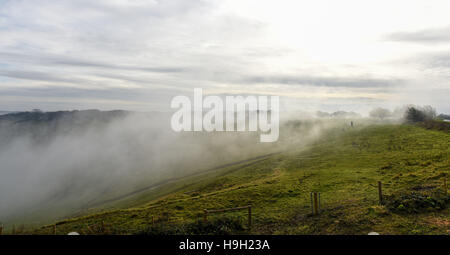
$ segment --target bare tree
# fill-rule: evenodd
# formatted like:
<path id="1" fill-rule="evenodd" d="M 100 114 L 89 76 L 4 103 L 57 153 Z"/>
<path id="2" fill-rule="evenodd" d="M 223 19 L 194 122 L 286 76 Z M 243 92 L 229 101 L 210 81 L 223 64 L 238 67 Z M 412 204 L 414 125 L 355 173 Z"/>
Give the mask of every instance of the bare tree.
<path id="1" fill-rule="evenodd" d="M 379 107 L 374 109 L 369 113 L 371 118 L 378 118 L 382 120 L 391 116 L 391 112 L 387 109 L 381 108 Z"/>

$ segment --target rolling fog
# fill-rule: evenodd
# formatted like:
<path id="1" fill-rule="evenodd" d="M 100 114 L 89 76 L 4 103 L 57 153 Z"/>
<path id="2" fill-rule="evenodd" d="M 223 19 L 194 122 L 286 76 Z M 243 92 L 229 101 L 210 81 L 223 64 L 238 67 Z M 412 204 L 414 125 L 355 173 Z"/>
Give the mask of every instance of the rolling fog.
<path id="1" fill-rule="evenodd" d="M 22 119 L 4 120 L 0 122 L 0 222 L 6 223 L 10 220 L 25 218 L 35 219 L 62 217 L 86 209 L 91 205 L 125 194 L 168 178 L 179 177 L 220 165 L 282 150 L 289 144 L 301 142 L 305 143 L 313 137 L 317 137 L 324 126 L 310 127 L 302 131 L 296 126 L 294 134 L 287 135 L 292 127 L 282 128 L 279 141 L 275 143 L 260 143 L 258 132 L 224 132 L 212 133 L 186 132 L 176 133 L 169 127 L 171 114 L 116 112 L 80 111 L 70 112 L 51 117 L 41 113 L 30 113 Z"/>
<path id="2" fill-rule="evenodd" d="M 318 121 L 313 121 L 306 125 L 301 122 L 293 122 L 286 119 L 280 123 L 280 140 L 275 143 L 260 143 L 258 132 L 219 132 L 213 133 L 186 132 L 176 133 L 169 127 L 171 114 L 116 112 L 81 111 L 63 113 L 55 116 L 39 113 L 30 113 L 22 119 L 2 120 L 0 126 L 0 222 L 7 223 L 18 219 L 46 220 L 67 216 L 104 201 L 169 178 L 180 177 L 216 166 L 287 149 L 291 146 L 299 148 L 318 138 L 323 130 L 343 123 Z"/>

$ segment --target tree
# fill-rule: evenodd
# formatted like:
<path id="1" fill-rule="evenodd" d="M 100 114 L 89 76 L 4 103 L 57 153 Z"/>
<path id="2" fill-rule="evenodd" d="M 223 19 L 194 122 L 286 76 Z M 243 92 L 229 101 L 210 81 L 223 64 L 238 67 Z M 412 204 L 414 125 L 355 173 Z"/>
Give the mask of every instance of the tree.
<path id="1" fill-rule="evenodd" d="M 369 113 L 371 118 L 378 118 L 382 120 L 391 116 L 391 112 L 387 109 L 381 108 L 379 107 L 374 109 Z"/>
<path id="2" fill-rule="evenodd" d="M 404 117 L 407 122 L 420 122 L 433 119 L 436 118 L 436 112 L 434 108 L 430 106 L 423 106 L 423 107 L 411 105 L 409 106 L 408 106 Z"/>
<path id="3" fill-rule="evenodd" d="M 425 118 L 426 119 L 435 119 L 437 115 L 436 112 L 436 111 L 432 106 L 428 105 L 424 106 L 423 105 L 422 111 L 424 112 Z"/>
<path id="4" fill-rule="evenodd" d="M 317 111 L 316 114 L 317 117 L 322 118 L 326 118 L 330 117 L 330 114 L 327 112 Z"/>

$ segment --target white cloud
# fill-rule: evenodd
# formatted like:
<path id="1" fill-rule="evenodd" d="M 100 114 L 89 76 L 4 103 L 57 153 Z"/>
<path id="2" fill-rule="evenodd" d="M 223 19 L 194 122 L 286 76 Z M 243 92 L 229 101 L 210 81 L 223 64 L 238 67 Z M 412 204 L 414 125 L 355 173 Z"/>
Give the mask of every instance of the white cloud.
<path id="1" fill-rule="evenodd" d="M 193 87 L 202 87 L 209 93 L 231 90 L 252 93 L 278 93 L 282 95 L 296 95 L 297 99 L 316 98 L 323 101 L 330 97 L 347 98 L 371 98 L 373 104 L 402 99 L 399 103 L 413 103 L 421 94 L 410 93 L 429 77 L 429 72 L 416 63 L 405 61 L 421 54 L 437 54 L 450 50 L 449 40 L 442 40 L 443 33 L 440 29 L 450 26 L 448 1 L 378 1 L 369 3 L 360 1 L 288 1 L 216 0 L 210 1 L 176 0 L 93 1 L 37 0 L 0 1 L 0 110 L 22 110 L 44 106 L 49 110 L 56 110 L 66 101 L 65 109 L 86 107 L 103 109 L 122 108 L 141 110 L 159 110 L 170 105 L 166 95 L 156 96 L 162 91 L 169 91 L 173 94 L 190 92 Z M 446 69 L 433 74 L 432 85 L 450 93 L 449 85 L 443 82 L 450 72 Z M 444 111 L 450 111 L 450 104 L 441 100 L 433 100 L 433 91 L 423 103 L 435 104 Z M 440 44 L 409 43 L 422 37 L 429 41 L 436 37 L 440 40 Z M 11 109 L 11 88 L 15 88 L 14 97 L 22 109 Z M 153 95 L 151 104 L 143 96 L 135 96 L 142 91 Z M 296 81 L 296 86 L 286 86 L 283 76 Z M 52 101 L 36 92 L 44 89 L 52 96 Z M 323 88 L 324 79 L 329 84 L 340 84 L 339 88 Z M 260 77 L 263 82 L 245 83 L 252 77 Z M 115 92 L 120 89 L 132 91 L 121 96 Z M 64 89 L 68 90 L 65 98 L 56 98 Z M 307 82 L 303 77 L 314 77 L 314 82 Z M 382 86 L 371 81 L 387 81 Z M 84 90 L 81 95 L 70 89 Z M 16 94 L 24 90 L 29 91 L 22 95 Z M 410 94 L 410 99 L 399 95 Z M 401 86 L 394 85 L 401 80 Z M 27 105 L 26 100 L 34 102 Z M 310 88 L 315 85 L 322 88 Z M 52 87 L 57 93 L 51 93 Z"/>

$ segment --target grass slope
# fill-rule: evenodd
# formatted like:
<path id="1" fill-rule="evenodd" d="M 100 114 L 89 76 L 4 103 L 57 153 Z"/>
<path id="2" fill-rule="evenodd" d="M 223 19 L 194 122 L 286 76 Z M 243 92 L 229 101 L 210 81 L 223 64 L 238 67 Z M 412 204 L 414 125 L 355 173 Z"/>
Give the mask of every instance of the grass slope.
<path id="1" fill-rule="evenodd" d="M 278 234 L 366 234 L 371 231 L 387 234 L 449 234 L 450 224 L 449 196 L 443 193 L 443 178 L 450 172 L 449 155 L 450 134 L 443 132 L 410 125 L 372 125 L 372 126 L 333 131 L 326 134 L 317 142 L 307 148 L 299 148 L 225 168 L 199 176 L 194 176 L 167 184 L 121 202 L 122 206 L 128 205 L 129 209 L 113 210 L 58 222 L 57 233 L 62 235 L 75 230 L 83 234 L 190 233 L 218 233 L 208 228 L 192 230 L 192 226 L 202 226 L 203 209 L 223 208 L 252 205 L 253 225 L 251 230 L 245 228 L 246 211 L 236 211 L 209 217 L 211 222 L 224 218 L 242 221 L 242 228 L 229 227 L 224 221 L 218 223 L 222 229 L 228 227 L 230 233 Z M 322 214 L 315 216 L 310 215 L 310 191 L 321 192 Z M 378 206 L 377 180 L 383 182 L 386 205 Z M 45 226 L 32 232 L 38 234 L 52 234 L 53 226 Z"/>

